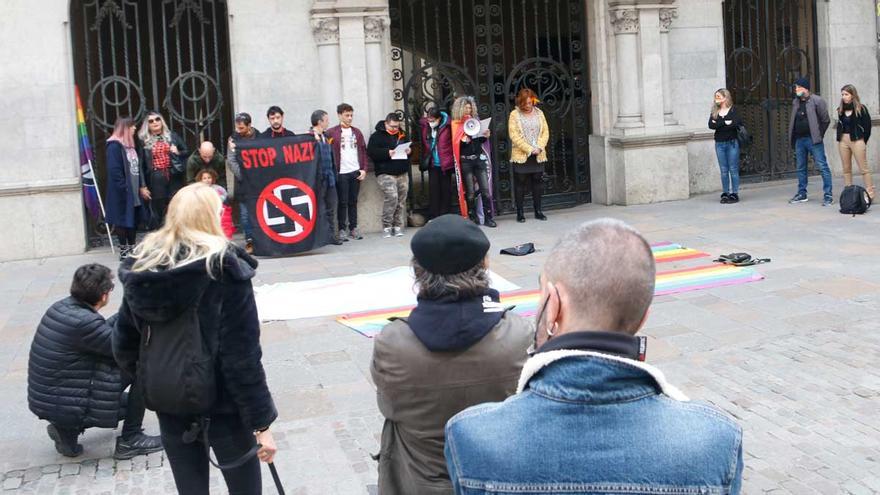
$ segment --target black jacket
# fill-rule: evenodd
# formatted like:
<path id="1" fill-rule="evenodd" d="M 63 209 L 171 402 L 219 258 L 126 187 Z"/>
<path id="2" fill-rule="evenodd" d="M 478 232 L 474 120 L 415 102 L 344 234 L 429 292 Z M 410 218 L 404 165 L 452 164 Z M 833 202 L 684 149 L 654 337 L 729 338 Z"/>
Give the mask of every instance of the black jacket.
<path id="1" fill-rule="evenodd" d="M 116 427 L 122 415 L 120 407 L 123 389 L 123 383 L 121 371 L 113 358 L 111 341 L 113 317 L 109 322 L 91 306 L 72 297 L 68 297 L 53 304 L 41 319 L 31 346 L 28 365 L 28 403 L 30 410 L 40 418 L 62 426 L 74 428 L 103 427 Z"/>
<path id="2" fill-rule="evenodd" d="M 397 135 L 390 135 L 386 130 L 384 120 L 378 122 L 373 133 L 370 137 L 367 148 L 367 152 L 374 165 L 374 171 L 377 176 L 382 174 L 395 175 L 395 176 L 407 173 L 410 166 L 409 158 L 391 160 L 389 152 L 399 145 L 410 141 L 401 130 Z"/>
<path id="3" fill-rule="evenodd" d="M 723 117 L 719 116 L 716 120 L 710 113 L 708 124 L 709 129 L 715 130 L 714 139 L 717 142 L 723 142 L 737 139 L 737 131 L 739 126 L 742 125 L 742 120 L 738 113 L 736 106 L 732 106 L 727 115 Z M 731 124 L 727 125 L 726 121 L 731 121 Z"/>
<path id="4" fill-rule="evenodd" d="M 185 141 L 176 133 L 172 131 L 169 145 L 173 145 L 177 147 L 179 154 L 170 154 L 171 162 L 168 179 L 166 181 L 162 174 L 153 174 L 153 157 L 152 150 L 145 148 L 143 142 L 138 142 L 140 156 L 143 157 L 142 171 L 144 172 L 144 180 L 153 198 L 160 199 L 169 197 L 179 189 L 183 185 L 182 176 L 185 169 L 185 165 L 190 153 L 187 149 Z"/>
<path id="5" fill-rule="evenodd" d="M 850 137 L 851 141 L 863 140 L 867 144 L 871 134 L 872 125 L 867 106 L 862 106 L 862 112 L 857 116 L 855 112 L 851 115 L 852 125 L 852 129 L 850 133 Z M 841 142 L 843 131 L 839 121 L 843 115 L 838 112 L 838 120 L 836 132 L 836 140 Z"/>
<path id="6" fill-rule="evenodd" d="M 212 414 L 238 414 L 247 428 L 254 430 L 267 427 L 277 418 L 277 412 L 266 382 L 266 376 L 261 363 L 260 328 L 251 282 L 258 262 L 236 246 L 231 245 L 220 266 L 213 268 L 215 279 L 210 282 L 199 304 L 198 314 L 202 331 L 218 332 L 219 343 L 216 366 L 219 395 Z M 144 327 L 143 322 L 170 319 L 194 304 L 198 293 L 194 288 L 209 276 L 204 261 L 198 261 L 169 270 L 134 272 L 130 269 L 133 262 L 130 258 L 120 266 L 119 279 L 123 283 L 125 292 L 113 341 L 113 352 L 125 372 L 134 373 L 138 360 L 140 336 L 139 327 Z"/>

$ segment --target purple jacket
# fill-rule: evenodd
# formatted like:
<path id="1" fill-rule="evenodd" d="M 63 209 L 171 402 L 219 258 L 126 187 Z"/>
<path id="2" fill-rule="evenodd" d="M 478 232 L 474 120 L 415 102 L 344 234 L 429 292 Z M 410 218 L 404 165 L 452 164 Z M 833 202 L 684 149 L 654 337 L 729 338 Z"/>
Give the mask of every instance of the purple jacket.
<path id="1" fill-rule="evenodd" d="M 440 125 L 438 127 L 437 142 L 436 147 L 440 162 L 441 169 L 444 173 L 454 168 L 454 157 L 452 143 L 452 137 L 449 117 L 445 112 L 441 112 L 442 116 Z M 427 118 L 423 117 L 419 120 L 421 131 L 421 137 L 422 153 L 431 151 L 431 130 Z"/>
<path id="2" fill-rule="evenodd" d="M 329 129 L 325 133 L 326 136 L 331 139 L 331 145 L 334 157 L 334 162 L 338 173 L 340 169 L 341 159 L 341 140 L 342 128 L 340 124 Z M 367 143 L 361 131 L 357 128 L 352 126 L 351 129 L 357 144 L 359 167 L 360 170 L 367 170 L 369 162 L 366 149 Z"/>

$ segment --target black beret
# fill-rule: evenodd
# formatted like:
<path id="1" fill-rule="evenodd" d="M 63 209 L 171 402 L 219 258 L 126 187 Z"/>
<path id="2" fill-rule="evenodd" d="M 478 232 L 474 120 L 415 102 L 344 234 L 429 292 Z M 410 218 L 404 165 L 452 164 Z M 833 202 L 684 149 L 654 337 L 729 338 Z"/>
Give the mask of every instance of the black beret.
<path id="1" fill-rule="evenodd" d="M 794 85 L 802 87 L 808 90 L 810 90 L 810 82 L 808 78 L 803 76 L 798 78 L 794 81 Z"/>
<path id="2" fill-rule="evenodd" d="M 485 258 L 490 246 L 490 242 L 478 225 L 458 215 L 447 214 L 433 220 L 423 227 L 411 239 L 411 250 L 417 262 L 430 273 L 446 275 L 459 273 L 469 270 L 481 262 Z"/>

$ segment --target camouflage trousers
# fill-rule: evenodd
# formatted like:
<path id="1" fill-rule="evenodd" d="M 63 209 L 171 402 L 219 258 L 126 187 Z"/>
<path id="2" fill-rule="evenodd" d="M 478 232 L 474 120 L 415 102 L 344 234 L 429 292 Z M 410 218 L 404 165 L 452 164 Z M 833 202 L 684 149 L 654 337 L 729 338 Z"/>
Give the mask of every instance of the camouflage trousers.
<path id="1" fill-rule="evenodd" d="M 405 224 L 405 210 L 408 191 L 408 175 L 405 173 L 397 176 L 386 174 L 377 175 L 377 181 L 384 198 L 382 212 L 382 224 L 383 228 L 394 227 L 404 228 Z"/>

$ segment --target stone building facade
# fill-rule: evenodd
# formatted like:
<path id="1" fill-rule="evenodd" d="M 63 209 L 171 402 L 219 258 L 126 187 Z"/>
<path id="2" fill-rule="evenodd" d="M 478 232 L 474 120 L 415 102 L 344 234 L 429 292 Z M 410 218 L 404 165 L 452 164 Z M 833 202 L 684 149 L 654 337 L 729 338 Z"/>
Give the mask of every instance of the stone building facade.
<path id="1" fill-rule="evenodd" d="M 534 57 L 562 83 L 559 96 L 548 86 L 545 104 L 552 106 L 562 94 L 574 101 L 562 116 L 571 123 L 557 156 L 572 166 L 560 172 L 573 178 L 560 181 L 560 205 L 568 201 L 626 205 L 679 199 L 720 189 L 712 135 L 705 125 L 715 89 L 738 84 L 761 148 L 744 159 L 755 181 L 788 178 L 792 170 L 779 127 L 787 112 L 785 87 L 795 74 L 806 74 L 834 108 L 842 85 L 853 83 L 874 116 L 880 110 L 876 9 L 874 0 L 589 0 L 549 2 L 430 0 L 154 0 L 180 10 L 184 18 L 223 4 L 228 42 L 222 46 L 220 79 L 228 80 L 224 112 L 246 111 L 255 116 L 257 127 L 265 128 L 264 108 L 277 103 L 285 109 L 289 128 L 304 131 L 310 111 L 320 107 L 332 113 L 337 103 L 345 100 L 356 108 L 355 124 L 367 133 L 390 110 L 407 110 L 407 63 L 433 61 L 432 71 L 463 71 L 497 123 L 511 105 L 497 98 L 518 82 L 493 71 L 525 70 L 513 62 L 504 67 L 498 60 L 510 58 L 523 34 L 510 26 L 546 22 L 547 29 L 535 35 L 539 43 L 560 44 Z M 38 10 L 27 0 L 6 0 L 0 26 L 0 103 L 7 120 L 7 131 L 0 134 L 0 228 L 4 234 L 0 249 L 0 261 L 81 253 L 87 248 L 89 234 L 82 203 L 75 119 L 74 87 L 80 75 L 81 40 L 75 32 L 80 8 L 90 5 L 107 10 L 105 22 L 118 22 L 120 13 L 135 8 L 131 0 L 43 0 Z M 463 62 L 453 65 L 419 44 L 401 44 L 402 33 L 413 31 L 400 8 L 445 8 L 462 18 L 454 30 Z M 361 214 L 365 231 L 378 229 L 379 193 L 369 178 L 362 193 Z M 827 134 L 826 147 L 835 174 L 841 173 L 832 131 Z M 869 145 L 869 161 L 876 171 L 880 148 Z M 425 15 L 429 26 L 444 25 L 448 18 Z M 584 57 L 570 60 L 584 43 Z M 569 31 L 564 41 L 559 33 L 563 23 Z M 477 60 L 471 71 L 468 53 Z M 495 161 L 505 167 L 503 152 Z M 554 61 L 553 53 L 569 54 Z M 566 196 L 566 186 L 577 193 Z M 445 90 L 458 91 L 454 83 Z"/>

